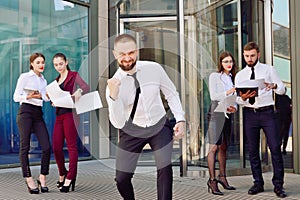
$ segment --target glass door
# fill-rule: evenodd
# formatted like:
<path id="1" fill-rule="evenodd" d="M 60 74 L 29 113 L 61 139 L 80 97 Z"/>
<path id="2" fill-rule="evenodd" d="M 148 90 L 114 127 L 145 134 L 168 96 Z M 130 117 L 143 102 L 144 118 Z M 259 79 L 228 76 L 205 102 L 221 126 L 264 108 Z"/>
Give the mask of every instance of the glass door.
<path id="1" fill-rule="evenodd" d="M 177 30 L 176 17 L 158 17 L 154 18 L 124 18 L 120 19 L 120 33 L 128 33 L 136 36 L 139 53 L 139 60 L 143 60 L 154 61 L 162 65 L 165 70 L 171 79 L 175 84 L 177 89 L 179 86 L 179 73 L 177 38 Z M 140 159 L 139 164 L 150 162 L 154 162 L 154 158 L 150 147 L 146 145 Z M 176 162 L 180 156 L 179 147 L 179 143 L 175 142 L 174 146 L 173 161 Z M 165 108 L 168 116 L 171 122 L 174 122 L 174 118 L 171 113 L 166 103 Z M 165 101 L 163 95 L 162 97 L 163 101 Z"/>
<path id="2" fill-rule="evenodd" d="M 210 103 L 208 84 L 208 78 L 211 73 L 217 71 L 217 65 L 219 54 L 224 51 L 228 51 L 232 53 L 237 63 L 240 63 L 240 47 L 239 43 L 240 39 L 238 10 L 239 11 L 238 1 L 220 1 L 216 3 L 208 5 L 200 5 L 187 4 L 185 12 L 189 17 L 185 24 L 185 33 L 191 42 L 187 42 L 186 57 L 192 67 L 187 67 L 187 73 L 189 84 L 192 84 L 193 92 L 195 92 L 198 100 L 199 114 L 194 112 L 195 108 L 187 110 L 192 118 L 190 126 L 191 135 L 198 135 L 199 137 L 194 139 L 199 142 L 199 153 L 196 157 L 197 146 L 190 142 L 191 155 L 190 157 L 193 164 L 203 167 L 207 167 L 208 142 L 206 133 L 208 124 L 207 115 Z M 228 142 L 227 157 L 227 171 L 241 168 L 244 162 L 243 151 L 243 137 L 240 133 L 240 115 L 236 112 L 232 125 L 233 128 Z M 191 99 L 186 102 L 193 102 Z M 199 124 L 198 128 L 195 124 Z M 199 116 L 196 118 L 195 114 Z M 196 132 L 196 134 L 191 133 Z"/>

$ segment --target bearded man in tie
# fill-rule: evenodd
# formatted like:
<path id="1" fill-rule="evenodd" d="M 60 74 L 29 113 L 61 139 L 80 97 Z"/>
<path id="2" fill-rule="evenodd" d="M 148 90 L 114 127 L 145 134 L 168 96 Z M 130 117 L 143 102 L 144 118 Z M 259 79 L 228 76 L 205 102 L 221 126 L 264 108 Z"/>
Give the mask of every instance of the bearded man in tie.
<path id="1" fill-rule="evenodd" d="M 123 34 L 115 38 L 113 53 L 117 61 L 119 67 L 113 77 L 107 81 L 106 99 L 108 103 L 109 119 L 113 126 L 119 129 L 119 141 L 116 153 L 116 183 L 118 191 L 124 200 L 134 200 L 135 198 L 133 187 L 131 180 L 135 170 L 139 156 L 146 144 L 149 144 L 154 154 L 157 170 L 157 199 L 162 200 L 172 200 L 172 188 L 173 176 L 171 160 L 173 145 L 173 139 L 181 139 L 185 134 L 185 120 L 184 113 L 178 94 L 174 85 L 159 63 L 148 61 L 137 61 L 138 52 L 135 38 L 128 34 Z M 163 93 L 176 120 L 177 121 L 173 129 L 166 117 L 166 112 L 160 94 Z"/>
<path id="2" fill-rule="evenodd" d="M 259 153 L 260 147 L 260 130 L 263 129 L 267 139 L 267 143 L 271 153 L 273 169 L 273 175 L 272 182 L 274 186 L 274 192 L 278 197 L 283 198 L 287 196 L 283 189 L 284 179 L 284 169 L 281 151 L 281 142 L 274 106 L 273 92 L 279 94 L 283 94 L 285 90 L 284 84 L 280 79 L 274 67 L 266 64 L 259 63 L 260 53 L 258 45 L 254 42 L 249 42 L 244 46 L 243 53 L 244 59 L 247 65 L 246 67 L 236 74 L 235 81 L 236 85 L 250 79 L 264 79 L 266 87 L 258 90 L 258 94 L 254 91 L 249 90 L 244 93 L 240 93 L 240 97 L 237 98 L 237 103 L 243 107 L 243 124 L 246 137 L 252 173 L 254 181 L 254 185 L 248 190 L 248 194 L 253 195 L 264 191 L 264 182 L 262 174 L 260 155 Z"/>

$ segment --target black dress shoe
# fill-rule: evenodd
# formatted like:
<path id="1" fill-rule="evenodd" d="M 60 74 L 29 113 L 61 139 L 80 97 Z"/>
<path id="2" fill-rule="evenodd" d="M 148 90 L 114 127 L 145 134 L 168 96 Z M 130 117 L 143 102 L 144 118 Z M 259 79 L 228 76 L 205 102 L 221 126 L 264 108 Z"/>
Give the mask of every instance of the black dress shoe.
<path id="1" fill-rule="evenodd" d="M 253 195 L 258 194 L 256 193 L 264 192 L 264 187 L 261 185 L 254 184 L 248 191 L 248 194 Z"/>
<path id="2" fill-rule="evenodd" d="M 277 196 L 281 198 L 283 198 L 287 197 L 286 193 L 285 192 L 282 188 L 276 187 L 278 188 L 274 188 L 274 191 Z"/>

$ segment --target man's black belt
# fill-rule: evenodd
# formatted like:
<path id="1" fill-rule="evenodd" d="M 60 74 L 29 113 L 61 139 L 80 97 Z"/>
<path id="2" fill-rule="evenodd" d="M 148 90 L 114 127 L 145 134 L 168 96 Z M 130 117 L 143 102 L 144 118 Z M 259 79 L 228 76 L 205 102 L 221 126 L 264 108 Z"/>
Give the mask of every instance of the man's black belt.
<path id="1" fill-rule="evenodd" d="M 255 112 L 260 112 L 265 111 L 274 110 L 274 106 L 272 105 L 267 106 L 257 108 L 245 107 L 242 109 Z"/>

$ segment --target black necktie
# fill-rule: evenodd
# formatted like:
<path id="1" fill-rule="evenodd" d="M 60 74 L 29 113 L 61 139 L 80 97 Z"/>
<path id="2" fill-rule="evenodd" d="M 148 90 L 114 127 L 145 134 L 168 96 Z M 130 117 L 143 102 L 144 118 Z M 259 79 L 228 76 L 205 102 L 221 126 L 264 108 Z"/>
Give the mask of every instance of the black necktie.
<path id="1" fill-rule="evenodd" d="M 251 67 L 252 72 L 251 75 L 250 79 L 255 79 L 254 67 Z M 249 102 L 252 106 L 255 102 L 255 97 L 251 97 L 250 99 L 249 97 Z"/>
<path id="2" fill-rule="evenodd" d="M 134 79 L 134 83 L 136 90 L 135 98 L 134 100 L 134 104 L 130 115 L 130 119 L 133 120 L 136 110 L 139 97 L 140 92 L 141 92 L 139 83 L 136 77 L 136 73 L 135 73 L 131 75 L 129 73 L 128 76 L 132 77 Z"/>

